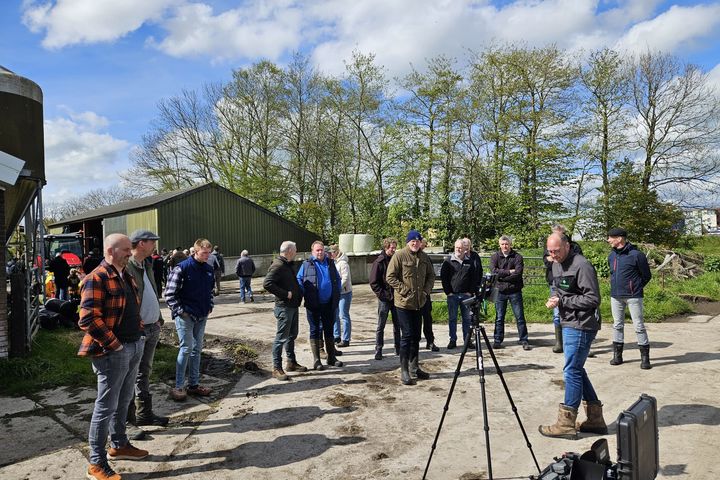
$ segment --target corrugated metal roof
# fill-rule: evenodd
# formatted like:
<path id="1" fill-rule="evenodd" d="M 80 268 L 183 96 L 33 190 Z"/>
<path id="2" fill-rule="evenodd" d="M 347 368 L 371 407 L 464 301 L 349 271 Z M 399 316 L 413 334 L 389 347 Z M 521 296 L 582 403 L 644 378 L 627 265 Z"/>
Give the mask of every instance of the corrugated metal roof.
<path id="1" fill-rule="evenodd" d="M 174 191 L 159 194 L 119 203 L 115 205 L 109 206 L 87 211 L 75 216 L 66 218 L 49 225 L 49 227 L 60 226 L 70 223 L 76 223 L 84 221 L 107 217 L 115 214 L 148 208 L 163 204 L 169 201 L 200 190 L 214 186 L 222 188 L 212 182 L 204 185 L 190 187 Z"/>

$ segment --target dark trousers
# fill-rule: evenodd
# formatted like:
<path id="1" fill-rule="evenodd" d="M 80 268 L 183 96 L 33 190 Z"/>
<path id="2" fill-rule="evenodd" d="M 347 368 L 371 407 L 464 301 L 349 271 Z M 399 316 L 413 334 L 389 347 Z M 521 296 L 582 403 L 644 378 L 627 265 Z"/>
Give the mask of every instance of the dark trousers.
<path id="1" fill-rule="evenodd" d="M 433 320 L 432 317 L 432 302 L 428 299 L 422 308 L 421 312 L 423 323 L 423 333 L 425 337 L 427 343 L 431 344 L 434 343 L 434 335 L 432 327 Z"/>
<path id="2" fill-rule="evenodd" d="M 331 303 L 320 304 L 317 310 L 312 310 L 306 309 L 307 317 L 310 328 L 310 339 L 319 339 L 324 336 L 326 346 L 327 345 L 334 345 L 333 329 L 334 319 L 334 310 Z"/>
<path id="3" fill-rule="evenodd" d="M 420 310 L 407 310 L 397 307 L 397 314 L 401 330 L 400 351 L 400 357 L 404 356 L 410 359 L 417 357 L 419 353 L 419 343 L 421 335 L 421 329 L 422 319 Z"/>
<path id="4" fill-rule="evenodd" d="M 378 300 L 378 321 L 376 331 L 376 350 L 382 350 L 384 343 L 384 331 L 389 313 L 392 317 L 393 330 L 394 338 L 394 346 L 398 351 L 400 347 L 400 328 L 396 308 L 392 302 Z"/>

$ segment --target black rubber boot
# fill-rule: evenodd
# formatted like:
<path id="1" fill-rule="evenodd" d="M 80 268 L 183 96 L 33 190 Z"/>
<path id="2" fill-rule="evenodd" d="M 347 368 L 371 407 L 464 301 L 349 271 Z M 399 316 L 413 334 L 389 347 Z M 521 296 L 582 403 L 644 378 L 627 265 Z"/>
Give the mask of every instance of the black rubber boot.
<path id="1" fill-rule="evenodd" d="M 409 360 L 406 356 L 401 353 L 400 357 L 401 375 L 401 382 L 405 385 L 413 385 L 417 382 L 411 378 L 409 370 Z"/>
<path id="2" fill-rule="evenodd" d="M 342 354 L 335 349 L 335 344 L 331 339 L 326 337 L 325 341 L 327 353 L 327 364 L 330 366 L 343 367 L 343 362 L 337 360 L 336 356 Z"/>
<path id="3" fill-rule="evenodd" d="M 555 326 L 555 336 L 556 342 L 552 349 L 553 353 L 563 353 L 563 340 L 562 327 L 558 325 L 559 326 Z"/>
<path id="4" fill-rule="evenodd" d="M 426 372 L 419 368 L 419 363 L 418 356 L 414 356 L 410 361 L 409 368 L 411 378 L 416 378 L 422 380 L 426 380 L 430 378 L 430 375 Z"/>
<path id="5" fill-rule="evenodd" d="M 651 369 L 652 367 L 650 363 L 649 354 L 649 343 L 648 345 L 640 346 L 639 347 L 641 355 L 641 366 L 640 364 L 641 369 Z"/>
<path id="6" fill-rule="evenodd" d="M 142 395 L 135 398 L 136 413 L 136 426 L 147 426 L 151 425 L 164 427 L 168 425 L 169 421 L 168 417 L 156 415 L 153 411 L 152 406 L 152 395 Z"/>
<path id="7" fill-rule="evenodd" d="M 623 363 L 623 356 L 622 358 L 624 343 L 613 342 L 613 359 L 610 360 L 610 365 L 619 365 Z"/>
<path id="8" fill-rule="evenodd" d="M 314 360 L 313 367 L 314 370 L 324 370 L 324 367 L 321 362 L 320 355 L 320 347 L 318 339 L 310 339 L 309 341 Z"/>

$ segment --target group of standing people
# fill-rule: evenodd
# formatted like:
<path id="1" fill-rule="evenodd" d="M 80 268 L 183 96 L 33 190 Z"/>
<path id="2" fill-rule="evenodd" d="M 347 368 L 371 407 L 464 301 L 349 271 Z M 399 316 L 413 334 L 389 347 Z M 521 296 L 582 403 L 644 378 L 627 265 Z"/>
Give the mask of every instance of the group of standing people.
<path id="1" fill-rule="evenodd" d="M 168 418 L 155 414 L 148 383 L 163 321 L 158 300 L 160 286 L 152 272 L 157 235 L 147 230 L 137 230 L 130 235 L 112 234 L 105 239 L 103 258 L 82 280 L 79 326 L 85 333 L 78 355 L 91 357 L 98 387 L 89 433 L 90 453 L 89 478 L 119 480 L 107 459 L 143 459 L 149 453 L 130 444 L 125 423 L 130 420 L 136 425 L 167 425 Z M 334 245 L 327 251 L 322 241 L 313 242 L 310 255 L 296 273 L 292 265 L 298 250 L 294 242 L 285 241 L 264 280 L 263 287 L 275 296 L 276 337 L 272 349 L 274 378 L 288 380 L 287 372 L 304 372 L 309 369 L 297 362 L 294 346 L 298 333 L 298 310 L 304 298 L 314 370 L 323 370 L 321 349 L 325 349 L 327 366 L 342 367 L 340 346 L 349 346 L 351 333 L 350 306 L 352 299 L 352 282 L 347 257 Z M 577 431 L 607 434 L 600 401 L 584 368 L 592 343 L 600 327 L 600 289 L 595 269 L 559 225 L 547 239 L 546 257 L 551 291 L 545 306 L 557 317 L 555 350 L 564 352 L 565 395 L 556 424 L 538 427 L 541 434 L 552 437 L 576 438 Z M 393 318 L 395 352 L 399 357 L 401 381 L 406 386 L 431 377 L 419 365 L 419 346 L 424 319 L 431 310 L 431 294 L 435 279 L 433 264 L 423 249 L 423 237 L 413 229 L 407 234 L 404 248 L 397 250 L 397 241 L 385 238 L 382 251 L 371 268 L 370 285 L 379 300 L 374 359 L 382 359 L 385 327 L 389 314 Z M 213 390 L 200 384 L 200 360 L 206 322 L 213 309 L 213 296 L 219 291 L 217 270 L 219 251 L 206 239 L 196 240 L 191 256 L 177 262 L 167 277 L 165 296 L 179 339 L 175 381 L 169 397 L 182 402 L 188 395 L 209 396 Z M 627 241 L 627 231 L 613 228 L 608 234 L 611 281 L 611 305 L 614 321 L 612 366 L 623 364 L 624 312 L 628 308 L 637 334 L 643 370 L 649 368 L 649 342 L 643 321 L 643 289 L 652 276 L 645 255 Z M 476 293 L 483 279 L 481 262 L 469 239 L 459 239 L 441 268 L 441 280 L 448 299 L 450 348 L 456 348 L 457 312 L 462 315 L 463 342 L 470 342 L 471 326 L 463 300 Z M 522 306 L 523 257 L 512 249 L 512 240 L 504 235 L 499 241 L 499 250 L 490 258 L 490 271 L 498 276 L 498 289 L 495 343 L 497 349 L 504 339 L 503 325 L 506 302 L 510 302 L 518 324 L 519 343 L 526 349 L 530 349 Z M 436 349 L 431 327 L 425 331 L 428 349 Z M 587 419 L 576 424 L 580 403 L 585 407 Z M 238 271 L 251 278 L 254 268 L 245 270 L 238 261 Z M 284 350 L 287 363 L 281 363 Z M 110 435 L 110 449 L 105 448 Z"/>
<path id="2" fill-rule="evenodd" d="M 126 459 L 133 460 L 145 458 L 149 453 L 130 444 L 126 423 L 130 421 L 137 425 L 167 425 L 168 418 L 154 414 L 149 384 L 154 355 L 163 322 L 158 299 L 159 289 L 152 271 L 152 253 L 159 237 L 149 230 L 137 230 L 130 235 L 110 234 L 104 241 L 104 259 L 82 280 L 79 327 L 85 332 L 78 355 L 91 357 L 93 370 L 97 376 L 97 394 L 89 430 L 90 460 L 87 476 L 97 480 L 120 480 L 108 460 Z M 193 255 L 178 263 L 168 277 L 165 294 L 179 338 L 179 349 L 176 365 L 175 387 L 170 390 L 170 397 L 181 402 L 188 395 L 209 396 L 212 390 L 200 384 L 200 358 L 206 321 L 213 308 L 214 269 L 207 263 L 213 247 L 207 239 L 200 239 L 195 242 Z M 111 448 L 105 449 L 109 435 Z"/>

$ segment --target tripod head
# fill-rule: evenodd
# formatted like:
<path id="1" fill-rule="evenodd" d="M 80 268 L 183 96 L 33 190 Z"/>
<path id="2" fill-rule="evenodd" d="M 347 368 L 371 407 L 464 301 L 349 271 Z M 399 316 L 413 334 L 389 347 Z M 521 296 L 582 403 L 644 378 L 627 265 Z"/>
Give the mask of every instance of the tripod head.
<path id="1" fill-rule="evenodd" d="M 474 326 L 478 326 L 481 317 L 483 319 L 487 312 L 487 299 L 491 297 L 497 281 L 497 274 L 488 273 L 483 276 L 477 291 L 473 296 L 462 301 L 462 304 L 468 307 L 471 313 L 471 324 Z M 480 315 L 480 309 L 482 308 L 483 315 Z"/>

